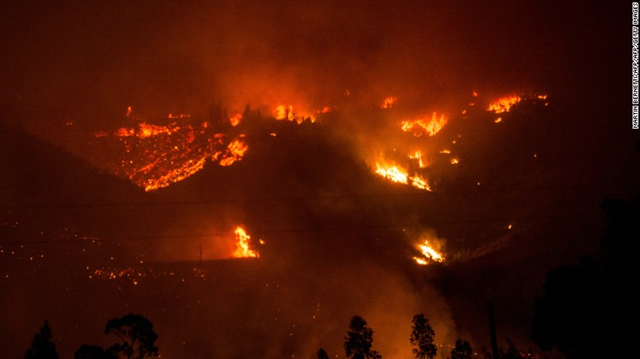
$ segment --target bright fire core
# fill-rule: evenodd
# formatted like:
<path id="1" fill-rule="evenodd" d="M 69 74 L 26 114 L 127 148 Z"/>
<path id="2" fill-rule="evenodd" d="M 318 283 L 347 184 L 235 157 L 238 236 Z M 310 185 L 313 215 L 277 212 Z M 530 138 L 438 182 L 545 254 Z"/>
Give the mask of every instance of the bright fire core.
<path id="1" fill-rule="evenodd" d="M 249 244 L 250 237 L 242 227 L 237 227 L 235 231 L 236 244 L 236 248 L 233 253 L 233 257 L 238 258 L 258 258 L 259 256 L 258 252 L 250 249 Z"/>
<path id="2" fill-rule="evenodd" d="M 421 244 L 417 244 L 415 248 L 421 252 L 422 256 L 417 256 L 411 257 L 415 262 L 420 265 L 427 265 L 432 262 L 444 262 L 444 258 L 443 254 L 434 249 L 432 245 L 431 245 L 427 239 Z"/>

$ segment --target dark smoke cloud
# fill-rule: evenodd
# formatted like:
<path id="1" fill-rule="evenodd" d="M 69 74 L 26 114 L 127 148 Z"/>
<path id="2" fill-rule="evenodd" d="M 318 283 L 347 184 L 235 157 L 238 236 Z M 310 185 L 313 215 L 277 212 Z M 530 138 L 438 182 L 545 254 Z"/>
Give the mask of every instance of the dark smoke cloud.
<path id="1" fill-rule="evenodd" d="M 539 87 L 539 79 L 550 75 L 549 65 L 566 51 L 556 27 L 565 20 L 553 9 L 540 5 L 521 6 L 509 3 L 487 6 L 450 3 L 394 2 L 255 2 L 210 3 L 206 2 L 115 2 L 105 4 L 69 2 L 58 4 L 11 4 L 2 20 L 10 30 L 3 35 L 7 56 L 3 61 L 3 100 L 19 98 L 26 106 L 43 107 L 51 119 L 59 116 L 78 117 L 84 122 L 106 124 L 130 105 L 147 114 L 184 112 L 204 114 L 211 103 L 220 100 L 232 110 L 242 111 L 246 102 L 272 110 L 279 103 L 292 104 L 308 112 L 339 104 L 346 90 L 351 91 L 352 101 L 377 107 L 384 97 L 393 94 L 406 104 L 422 106 L 452 106 L 460 93 L 495 88 L 508 90 Z"/>

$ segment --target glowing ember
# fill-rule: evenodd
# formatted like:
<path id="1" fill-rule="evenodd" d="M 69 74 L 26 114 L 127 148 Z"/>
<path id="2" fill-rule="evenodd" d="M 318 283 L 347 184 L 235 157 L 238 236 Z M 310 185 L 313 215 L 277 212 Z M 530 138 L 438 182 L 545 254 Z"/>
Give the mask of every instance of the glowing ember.
<path id="1" fill-rule="evenodd" d="M 191 116 L 192 115 L 184 114 L 180 114 L 174 115 L 170 113 L 168 114 L 168 118 L 173 119 L 181 119 L 190 118 Z"/>
<path id="2" fill-rule="evenodd" d="M 220 166 L 228 166 L 242 159 L 248 148 L 244 134 L 230 141 L 225 134 L 213 132 L 211 126 L 206 122 L 196 125 L 171 123 L 167 125 L 157 125 L 142 121 L 132 128 L 123 127 L 111 132 L 101 131 L 94 134 L 96 141 L 109 148 L 108 166 L 111 172 L 127 179 L 148 191 L 166 187 L 173 183 L 184 180 L 202 169 L 207 160 L 219 161 Z M 178 115 L 170 118 L 190 119 L 190 115 Z M 137 120 L 141 119 L 132 115 L 130 109 L 126 112 Z"/>
<path id="3" fill-rule="evenodd" d="M 493 112 L 498 113 L 502 113 L 509 112 L 510 108 L 515 104 L 521 101 L 520 97 L 516 95 L 513 95 L 501 98 L 496 101 L 490 104 L 487 110 Z"/>
<path id="4" fill-rule="evenodd" d="M 143 187 L 147 192 L 166 187 L 173 183 L 181 181 L 189 177 L 202 169 L 206 160 L 206 156 L 205 158 L 201 158 L 196 161 L 191 160 L 179 167 L 165 173 L 160 174 L 156 177 L 144 178 L 154 170 L 154 164 L 150 164 L 144 167 L 130 175 L 129 179 L 135 183 Z"/>
<path id="5" fill-rule="evenodd" d="M 422 257 L 417 257 L 415 256 L 411 258 L 418 264 L 422 265 L 426 265 L 431 262 L 444 262 L 444 256 L 436 250 L 430 245 L 428 240 L 425 240 L 423 244 L 417 244 L 416 247 L 422 254 Z"/>
<path id="6" fill-rule="evenodd" d="M 412 131 L 415 137 L 419 137 L 424 135 L 433 136 L 436 134 L 446 125 L 447 121 L 443 114 L 438 117 L 436 112 L 433 112 L 430 120 L 424 119 L 408 120 L 402 121 L 401 129 L 406 132 Z"/>
<path id="7" fill-rule="evenodd" d="M 234 233 L 237 241 L 236 245 L 236 249 L 233 253 L 233 257 L 238 258 L 249 258 L 251 257 L 256 258 L 260 255 L 255 251 L 251 250 L 249 247 L 249 241 L 250 237 L 242 227 L 237 227 Z"/>
<path id="8" fill-rule="evenodd" d="M 390 96 L 384 100 L 384 101 L 381 107 L 381 108 L 386 109 L 390 108 L 396 103 L 397 99 L 396 97 Z"/>
<path id="9" fill-rule="evenodd" d="M 144 123 L 139 124 L 138 137 L 143 139 L 148 137 L 155 136 L 162 134 L 167 134 L 171 135 L 172 131 L 176 131 L 180 129 L 179 127 L 175 126 L 170 127 L 166 126 L 160 126 L 148 124 Z"/>
<path id="10" fill-rule="evenodd" d="M 451 164 L 453 164 L 454 165 L 459 163 L 459 159 L 456 157 L 454 157 L 450 159 Z"/>

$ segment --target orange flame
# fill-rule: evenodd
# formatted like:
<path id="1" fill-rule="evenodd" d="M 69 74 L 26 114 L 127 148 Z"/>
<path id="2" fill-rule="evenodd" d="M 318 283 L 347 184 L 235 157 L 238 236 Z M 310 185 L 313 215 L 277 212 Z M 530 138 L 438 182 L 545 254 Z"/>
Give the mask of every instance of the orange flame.
<path id="1" fill-rule="evenodd" d="M 292 105 L 287 106 L 285 105 L 280 105 L 275 108 L 274 116 L 278 121 L 283 120 L 294 121 L 301 125 L 304 121 L 308 118 L 311 123 L 315 122 L 315 119 L 311 116 L 300 116 L 295 113 Z"/>
<path id="2" fill-rule="evenodd" d="M 259 256 L 258 252 L 254 251 L 249 248 L 249 239 L 251 238 L 242 227 L 238 226 L 235 230 L 235 237 L 237 241 L 236 245 L 236 249 L 233 253 L 233 257 L 238 258 L 258 258 Z"/>
<path id="3" fill-rule="evenodd" d="M 376 168 L 375 173 L 393 182 L 407 184 L 422 190 L 432 191 L 426 179 L 421 176 L 417 174 L 410 176 L 407 171 L 400 167 L 396 165 L 389 165 L 381 164 L 381 162 L 376 162 Z"/>
<path id="4" fill-rule="evenodd" d="M 232 116 L 229 120 L 230 120 L 230 124 L 234 127 L 238 125 L 241 121 L 242 117 L 242 114 L 238 113 L 236 113 L 236 114 Z"/>
<path id="5" fill-rule="evenodd" d="M 202 169 L 207 160 L 218 161 L 221 166 L 229 166 L 241 160 L 248 149 L 244 134 L 229 143 L 226 135 L 221 133 L 213 134 L 208 123 L 204 122 L 197 126 L 188 125 L 178 126 L 175 122 L 168 125 L 156 125 L 145 122 L 139 122 L 136 127 L 130 128 L 123 127 L 111 132 L 102 131 L 94 133 L 94 136 L 106 145 L 122 152 L 112 151 L 113 156 L 109 165 L 110 170 L 121 177 L 127 178 L 132 182 L 148 191 L 152 191 L 186 179 Z M 169 115 L 173 118 L 188 118 L 190 115 Z"/>
<path id="6" fill-rule="evenodd" d="M 510 108 L 515 104 L 521 101 L 520 97 L 516 95 L 511 95 L 499 99 L 489 105 L 487 111 L 491 111 L 497 113 L 502 113 L 509 112 Z"/>
<path id="7" fill-rule="evenodd" d="M 219 164 L 224 167 L 229 166 L 236 162 L 241 160 L 248 149 L 248 146 L 241 140 L 245 137 L 243 134 L 240 138 L 236 139 L 229 144 L 227 148 L 227 152 L 224 157 L 220 160 Z"/>
<path id="8" fill-rule="evenodd" d="M 428 121 L 425 119 L 408 120 L 402 121 L 401 129 L 406 132 L 413 131 L 414 136 L 419 137 L 424 135 L 433 136 L 436 134 L 446 125 L 447 121 L 444 116 L 444 114 L 438 118 L 437 113 L 433 111 L 432 115 L 431 120 Z"/>
<path id="9" fill-rule="evenodd" d="M 443 254 L 440 253 L 430 245 L 428 240 L 424 240 L 424 244 L 417 244 L 416 247 L 421 253 L 423 257 L 417 257 L 415 256 L 411 258 L 418 264 L 422 265 L 426 265 L 431 262 L 444 262 L 445 258 L 444 258 Z"/>
<path id="10" fill-rule="evenodd" d="M 381 108 L 386 109 L 390 108 L 396 103 L 397 99 L 397 98 L 393 96 L 390 96 L 386 98 L 381 106 Z"/>
<path id="11" fill-rule="evenodd" d="M 206 161 L 206 156 L 197 160 L 190 160 L 182 166 L 166 172 L 158 177 L 146 178 L 140 181 L 139 185 L 141 185 L 147 192 L 166 187 L 173 183 L 181 181 L 191 176 L 202 169 Z M 152 163 L 131 174 L 129 178 L 134 181 L 138 175 L 143 175 L 150 173 L 156 163 Z"/>
<path id="12" fill-rule="evenodd" d="M 292 121 L 294 120 L 293 109 L 292 105 L 287 106 L 283 105 L 278 105 L 276 109 L 274 116 L 275 116 L 276 120 L 287 120 Z"/>
<path id="13" fill-rule="evenodd" d="M 161 134 L 171 134 L 173 130 L 179 130 L 179 127 L 170 128 L 166 126 L 161 126 L 148 124 L 143 122 L 139 124 L 139 132 L 138 137 L 143 138 L 154 136 Z"/>
<path id="14" fill-rule="evenodd" d="M 417 161 L 419 169 L 420 168 L 424 168 L 428 167 L 428 162 L 427 164 L 424 160 L 423 162 L 423 157 L 421 151 L 417 150 L 419 151 L 416 151 L 412 154 L 409 155 L 409 158 Z"/>
<path id="15" fill-rule="evenodd" d="M 389 166 L 391 165 L 386 166 L 379 164 L 381 163 L 376 163 L 376 172 L 377 174 L 394 182 L 408 184 L 408 174 L 402 169 L 396 166 Z"/>

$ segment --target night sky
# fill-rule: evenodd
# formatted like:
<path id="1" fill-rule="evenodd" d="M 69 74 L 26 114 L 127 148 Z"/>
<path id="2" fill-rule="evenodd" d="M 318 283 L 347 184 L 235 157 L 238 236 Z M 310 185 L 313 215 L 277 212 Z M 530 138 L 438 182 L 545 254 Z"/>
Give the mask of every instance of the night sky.
<path id="1" fill-rule="evenodd" d="M 506 348 L 508 338 L 524 351 L 540 352 L 531 338 L 532 309 L 549 269 L 600 254 L 600 237 L 607 225 L 600 205 L 606 198 L 627 199 L 640 192 L 640 136 L 630 128 L 630 10 L 627 4 L 556 2 L 494 2 L 288 1 L 212 3 L 204 1 L 17 2 L 3 5 L 0 68 L 0 351 L 8 358 L 22 357 L 45 319 L 49 321 L 59 357 L 70 357 L 83 344 L 111 345 L 116 339 L 103 334 L 106 321 L 129 313 L 142 314 L 154 323 L 161 358 L 312 358 L 321 346 L 333 357 L 344 357 L 343 341 L 351 316 L 360 314 L 374 331 L 374 347 L 386 358 L 411 358 L 411 317 L 423 312 L 432 324 L 442 359 L 459 336 L 470 341 L 475 351 L 490 350 L 487 303 L 494 303 L 499 345 Z M 392 162 L 428 181 L 430 191 L 395 182 L 374 173 L 380 161 Z M 447 122 L 432 135 L 401 131 L 401 121 L 445 117 Z M 242 226 L 251 237 L 248 244 L 260 257 L 234 258 L 236 226 Z M 427 239 L 446 259 L 441 263 L 417 264 L 412 257 L 421 255 L 416 246 Z M 506 113 L 487 111 L 491 103 L 511 95 L 520 98 Z M 276 120 L 279 105 L 292 106 L 292 121 Z M 166 175 L 171 180 L 148 192 L 143 185 Z M 406 156 L 419 150 L 426 163 L 423 168 Z M 235 114 L 245 114 L 238 126 L 228 122 Z M 391 108 L 380 108 L 389 96 L 397 99 Z"/>

